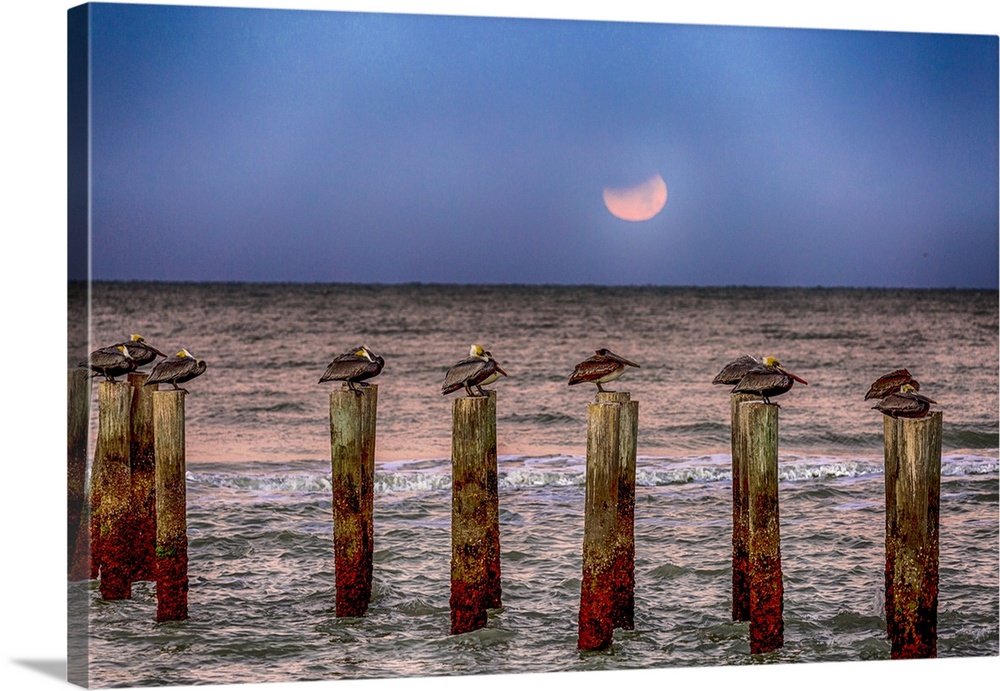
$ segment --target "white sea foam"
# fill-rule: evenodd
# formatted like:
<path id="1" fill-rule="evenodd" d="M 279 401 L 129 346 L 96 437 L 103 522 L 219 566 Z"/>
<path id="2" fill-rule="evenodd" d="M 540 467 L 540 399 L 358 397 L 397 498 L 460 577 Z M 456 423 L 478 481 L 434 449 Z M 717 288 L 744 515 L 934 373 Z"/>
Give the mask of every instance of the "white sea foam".
<path id="1" fill-rule="evenodd" d="M 318 468 L 314 471 L 292 470 L 283 465 L 269 471 L 257 464 L 252 472 L 240 472 L 228 464 L 226 470 L 208 472 L 188 469 L 187 482 L 239 491 L 288 493 L 329 492 L 332 486 L 330 472 Z M 546 457 L 503 457 L 498 462 L 498 488 L 512 490 L 543 487 L 576 487 L 586 485 L 586 460 L 571 456 Z M 692 483 L 730 482 L 732 477 L 730 456 L 723 454 L 688 458 L 638 457 L 636 467 L 636 486 L 650 487 Z M 375 472 L 374 489 L 378 495 L 447 491 L 451 486 L 451 469 L 449 459 L 430 461 L 414 461 L 380 464 Z M 882 459 L 862 459 L 789 456 L 779 458 L 779 481 L 796 482 L 841 478 L 857 478 L 882 475 Z M 942 457 L 942 477 L 993 475 L 998 473 L 998 459 L 968 454 Z"/>

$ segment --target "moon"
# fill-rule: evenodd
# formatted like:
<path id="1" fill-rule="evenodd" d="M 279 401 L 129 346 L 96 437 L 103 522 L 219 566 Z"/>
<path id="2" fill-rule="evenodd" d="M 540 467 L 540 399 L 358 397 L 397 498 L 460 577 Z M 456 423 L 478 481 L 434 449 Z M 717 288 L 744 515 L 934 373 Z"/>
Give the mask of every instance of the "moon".
<path id="1" fill-rule="evenodd" d="M 665 182 L 660 175 L 656 174 L 642 183 L 627 188 L 603 188 L 603 200 L 609 212 L 619 219 L 634 222 L 639 222 L 649 220 L 656 216 L 662 209 L 666 203 L 668 194 Z"/>

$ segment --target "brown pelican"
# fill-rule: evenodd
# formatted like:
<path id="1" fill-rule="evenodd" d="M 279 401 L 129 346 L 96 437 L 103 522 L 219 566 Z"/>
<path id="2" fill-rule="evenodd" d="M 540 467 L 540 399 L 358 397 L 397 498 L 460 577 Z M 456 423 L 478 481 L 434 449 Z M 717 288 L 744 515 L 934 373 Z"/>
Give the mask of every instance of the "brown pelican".
<path id="1" fill-rule="evenodd" d="M 167 358 L 167 355 L 146 342 L 143 336 L 136 334 L 131 334 L 129 341 L 118 344 L 112 347 L 124 346 L 135 363 L 137 368 L 147 364 L 159 357 Z"/>
<path id="2" fill-rule="evenodd" d="M 748 354 L 746 354 L 729 363 L 717 374 L 712 383 L 717 384 L 733 385 L 738 384 L 745 374 L 753 368 L 762 363 Z"/>
<path id="3" fill-rule="evenodd" d="M 182 349 L 173 356 L 161 361 L 155 365 L 145 383 L 147 385 L 162 383 L 171 383 L 174 389 L 187 393 L 186 389 L 179 387 L 177 383 L 184 383 L 200 375 L 206 371 L 207 366 L 204 360 L 194 358 L 186 349 Z"/>
<path id="4" fill-rule="evenodd" d="M 906 384 L 910 384 L 915 391 L 919 390 L 919 383 L 911 377 L 910 373 L 905 369 L 899 369 L 882 376 L 873 383 L 865 396 L 865 400 L 872 399 L 883 399 L 889 395 L 898 392 L 901 387 Z"/>
<path id="5" fill-rule="evenodd" d="M 639 365 L 616 354 L 605 348 L 596 351 L 595 355 L 577 364 L 567 384 L 572 385 L 584 382 L 592 382 L 596 384 L 599 392 L 605 392 L 601 384 L 618 379 L 623 373 L 626 366 L 639 367 Z"/>
<path id="6" fill-rule="evenodd" d="M 916 392 L 916 388 L 910 382 L 901 386 L 898 392 L 888 394 L 872 408 L 892 418 L 922 418 L 929 412 L 930 405 L 937 402 Z"/>
<path id="7" fill-rule="evenodd" d="M 748 371 L 732 390 L 732 393 L 754 393 L 761 396 L 766 404 L 772 404 L 768 397 L 782 394 L 790 390 L 796 381 L 806 385 L 806 381 L 784 369 L 775 357 L 767 356 L 759 364 Z"/>
<path id="8" fill-rule="evenodd" d="M 485 350 L 479 344 L 473 344 L 470 348 L 469 357 L 460 361 L 450 368 L 446 375 L 442 388 L 442 394 L 447 395 L 464 387 L 470 397 L 476 396 L 471 387 L 475 387 L 478 392 L 478 396 L 487 396 L 481 386 L 494 382 L 501 376 L 508 376 L 489 351 Z"/>
<path id="9" fill-rule="evenodd" d="M 80 362 L 79 367 L 89 368 L 95 372 L 94 376 L 99 374 L 104 376 L 107 381 L 116 382 L 115 377 L 124 375 L 135 370 L 136 364 L 129 354 L 129 352 L 124 345 L 120 345 L 102 348 L 92 352 L 88 359 Z"/>
<path id="10" fill-rule="evenodd" d="M 354 387 L 356 383 L 363 387 L 368 386 L 364 380 L 377 376 L 382 370 L 384 366 L 384 359 L 372 351 L 367 346 L 363 345 L 351 351 L 338 356 L 332 361 L 319 381 L 319 383 L 327 381 L 345 381 L 349 389 L 357 395 L 363 393 Z"/>

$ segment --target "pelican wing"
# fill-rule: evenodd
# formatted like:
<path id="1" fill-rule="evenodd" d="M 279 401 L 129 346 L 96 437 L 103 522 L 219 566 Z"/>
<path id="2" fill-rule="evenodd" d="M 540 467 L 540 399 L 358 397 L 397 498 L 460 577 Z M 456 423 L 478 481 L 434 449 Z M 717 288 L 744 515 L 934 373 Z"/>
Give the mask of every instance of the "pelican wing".
<path id="1" fill-rule="evenodd" d="M 159 357 L 166 357 L 166 355 L 162 352 L 143 341 L 128 341 L 121 344 L 128 350 L 129 354 L 138 366 L 147 364 Z"/>
<path id="2" fill-rule="evenodd" d="M 129 359 L 114 347 L 98 349 L 91 353 L 88 360 L 80 362 L 80 367 L 90 367 L 94 369 L 103 369 L 128 367 Z"/>
<path id="3" fill-rule="evenodd" d="M 495 369 L 495 361 L 487 361 L 477 358 L 468 358 L 456 363 L 447 373 L 442 388 L 442 393 L 447 394 L 464 387 L 466 383 L 474 384 L 489 376 Z M 488 367 L 492 363 L 494 367 Z"/>
<path id="4" fill-rule="evenodd" d="M 154 367 L 146 381 L 146 385 L 161 383 L 174 383 L 187 381 L 205 371 L 204 361 L 199 361 L 192 357 L 180 357 L 174 356 L 161 361 Z M 199 362 L 201 364 L 199 372 Z"/>
<path id="5" fill-rule="evenodd" d="M 778 369 L 761 367 L 746 373 L 733 389 L 731 393 L 759 393 L 790 388 L 792 379 Z"/>
<path id="6" fill-rule="evenodd" d="M 204 373 L 208 367 L 204 360 L 197 360 L 194 366 L 189 373 L 187 373 L 176 379 L 176 383 L 184 383 Z"/>
<path id="7" fill-rule="evenodd" d="M 762 364 L 758 360 L 747 354 L 745 354 L 725 366 L 713 380 L 713 384 L 735 385 L 752 369 Z"/>
<path id="8" fill-rule="evenodd" d="M 604 378 L 624 368 L 624 364 L 613 358 L 605 356 L 594 356 L 576 365 L 575 369 L 570 378 L 569 383 L 571 385 L 584 382 L 589 382 Z"/>
<path id="9" fill-rule="evenodd" d="M 377 358 L 373 361 L 350 352 L 336 357 L 330 364 L 319 382 L 338 380 L 347 381 L 352 380 L 356 381 L 372 377 L 378 374 L 382 368 L 382 358 Z"/>
<path id="10" fill-rule="evenodd" d="M 931 400 L 919 394 L 913 393 L 896 393 L 888 395 L 877 403 L 873 408 L 893 418 L 900 417 L 912 418 L 923 417 L 928 412 Z"/>
<path id="11" fill-rule="evenodd" d="M 883 399 L 889 395 L 898 391 L 901 386 L 908 383 L 917 388 L 920 386 L 912 378 L 909 372 L 905 368 L 894 371 L 882 376 L 873 383 L 865 396 L 865 400 L 872 399 Z"/>

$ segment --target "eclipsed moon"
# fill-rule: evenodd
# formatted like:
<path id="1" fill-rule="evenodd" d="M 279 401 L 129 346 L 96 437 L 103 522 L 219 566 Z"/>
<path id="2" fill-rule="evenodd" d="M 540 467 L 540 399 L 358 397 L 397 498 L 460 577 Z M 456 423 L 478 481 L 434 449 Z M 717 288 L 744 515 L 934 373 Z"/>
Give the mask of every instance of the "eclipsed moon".
<path id="1" fill-rule="evenodd" d="M 624 188 L 603 188 L 603 199 L 608 210 L 619 219 L 635 222 L 646 221 L 657 215 L 663 208 L 667 200 L 667 188 L 665 182 L 661 176 L 657 174 L 640 184 Z"/>

